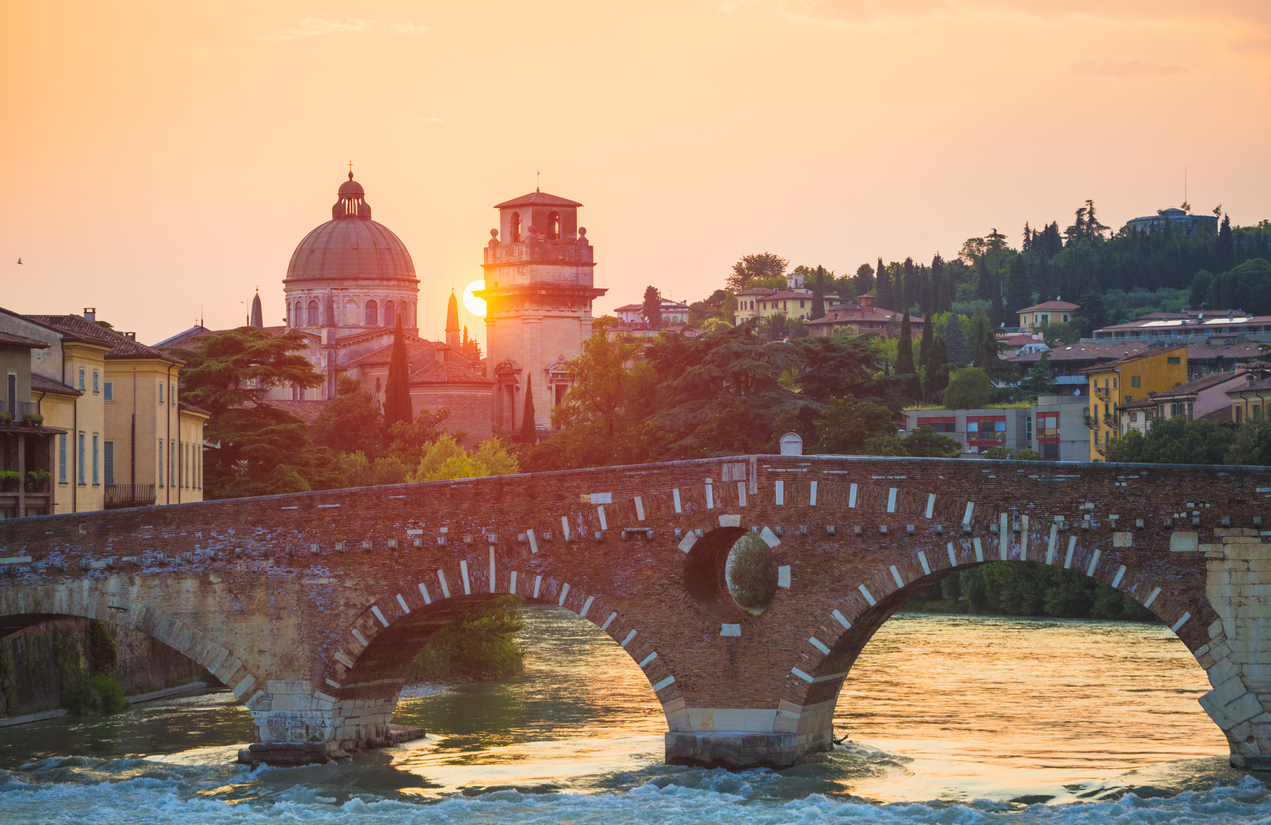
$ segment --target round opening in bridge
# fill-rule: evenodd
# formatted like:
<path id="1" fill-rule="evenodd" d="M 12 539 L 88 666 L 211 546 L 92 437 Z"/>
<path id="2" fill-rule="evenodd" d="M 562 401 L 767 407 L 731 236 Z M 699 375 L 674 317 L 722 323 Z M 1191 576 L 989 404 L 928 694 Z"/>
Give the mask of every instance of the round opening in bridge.
<path id="1" fill-rule="evenodd" d="M 777 589 L 777 576 L 770 548 L 759 536 L 749 532 L 738 538 L 728 553 L 725 565 L 725 575 L 728 591 L 738 606 L 752 615 L 760 613 L 771 603 Z"/>

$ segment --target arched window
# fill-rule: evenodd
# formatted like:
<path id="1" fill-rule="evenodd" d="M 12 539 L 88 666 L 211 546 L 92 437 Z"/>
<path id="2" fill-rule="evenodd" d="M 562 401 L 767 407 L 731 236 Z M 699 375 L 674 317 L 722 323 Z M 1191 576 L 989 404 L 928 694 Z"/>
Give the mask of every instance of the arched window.
<path id="1" fill-rule="evenodd" d="M 294 312 L 292 316 L 292 326 L 299 326 L 303 324 L 303 307 L 301 301 L 296 301 L 294 308 Z"/>
<path id="2" fill-rule="evenodd" d="M 308 305 L 308 325 L 317 326 L 320 324 L 319 313 L 319 303 L 315 300 L 311 300 Z"/>
<path id="3" fill-rule="evenodd" d="M 348 300 L 345 305 L 344 318 L 344 324 L 347 326 L 358 326 L 359 307 L 356 302 L 352 300 Z"/>
<path id="4" fill-rule="evenodd" d="M 387 301 L 384 307 L 384 324 L 388 326 L 393 326 L 395 323 L 395 304 L 391 301 Z"/>
<path id="5" fill-rule="evenodd" d="M 371 300 L 366 302 L 365 315 L 365 326 L 371 326 L 378 325 L 378 307 L 375 301 Z"/>
<path id="6" fill-rule="evenodd" d="M 511 242 L 521 242 L 521 217 L 519 212 L 514 212 L 511 217 L 510 222 L 510 228 Z"/>
<path id="7" fill-rule="evenodd" d="M 555 241 L 560 240 L 560 235 L 561 221 L 559 212 L 551 212 L 548 218 L 548 239 Z"/>

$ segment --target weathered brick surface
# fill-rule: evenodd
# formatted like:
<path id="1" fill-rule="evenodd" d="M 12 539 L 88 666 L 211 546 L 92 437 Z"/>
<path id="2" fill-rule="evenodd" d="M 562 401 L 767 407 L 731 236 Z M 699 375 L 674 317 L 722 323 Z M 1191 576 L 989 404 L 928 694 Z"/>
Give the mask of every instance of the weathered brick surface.
<path id="1" fill-rule="evenodd" d="M 644 670 L 667 714 L 669 759 L 736 762 L 737 747 L 753 747 L 759 761 L 779 761 L 828 745 L 833 708 L 842 680 L 873 632 L 908 596 L 969 564 L 1021 559 L 1072 567 L 1127 592 L 1165 620 L 1208 670 L 1215 690 L 1201 703 L 1229 737 L 1235 762 L 1271 755 L 1271 559 L 1261 523 L 1271 519 L 1271 470 L 898 459 L 759 456 L 316 493 L 12 521 L 0 524 L 0 619 L 12 627 L 51 615 L 91 616 L 145 631 L 208 667 L 248 704 L 263 741 L 321 741 L 348 746 L 383 740 L 407 665 L 438 624 L 494 593 L 515 593 L 566 607 L 603 628 Z M 783 585 L 764 614 L 748 617 L 723 592 L 720 569 L 729 544 L 745 530 L 758 531 L 771 546 Z"/>

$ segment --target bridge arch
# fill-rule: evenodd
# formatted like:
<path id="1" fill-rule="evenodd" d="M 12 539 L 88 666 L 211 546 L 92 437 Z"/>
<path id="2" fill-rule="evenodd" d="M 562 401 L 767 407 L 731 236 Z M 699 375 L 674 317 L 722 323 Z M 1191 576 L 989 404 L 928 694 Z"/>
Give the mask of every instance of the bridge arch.
<path id="1" fill-rule="evenodd" d="M 239 700 L 246 701 L 258 683 L 256 675 L 230 647 L 206 631 L 138 597 L 138 591 L 120 578 L 86 579 L 53 585 L 24 586 L 0 589 L 0 627 L 7 633 L 59 617 L 91 619 L 139 632 L 168 646 L 205 668 L 231 689 Z"/>
<path id="2" fill-rule="evenodd" d="M 561 606 L 594 625 L 620 646 L 643 673 L 669 720 L 684 704 L 676 678 L 659 652 L 657 631 L 626 616 L 617 602 L 605 594 L 587 593 L 562 578 L 513 569 L 501 571 L 492 549 L 489 570 L 473 571 L 465 560 L 439 567 L 428 581 L 406 583 L 391 590 L 363 609 L 339 636 L 339 642 L 326 659 L 323 686 L 314 692 L 319 701 L 330 701 L 333 718 L 329 739 L 343 748 L 359 747 L 367 741 L 388 739 L 391 717 L 413 661 L 438 629 L 472 607 L 499 596 L 520 596 L 530 603 Z"/>

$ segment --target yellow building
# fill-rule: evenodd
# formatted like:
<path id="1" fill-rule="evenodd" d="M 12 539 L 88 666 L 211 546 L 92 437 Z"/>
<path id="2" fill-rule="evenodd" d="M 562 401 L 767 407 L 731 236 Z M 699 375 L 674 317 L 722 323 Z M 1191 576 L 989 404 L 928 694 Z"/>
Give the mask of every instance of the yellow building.
<path id="1" fill-rule="evenodd" d="M 132 333 L 120 333 L 96 324 L 94 309 L 86 309 L 83 315 L 21 315 L 0 309 L 0 329 L 44 342 L 49 346 L 31 353 L 31 398 L 45 417 L 46 426 L 66 430 L 57 439 L 51 459 L 55 497 L 54 513 L 64 513 L 202 500 L 203 428 L 209 414 L 179 402 L 177 387 L 182 361 L 169 354 L 138 343 Z"/>
<path id="2" fill-rule="evenodd" d="M 1090 461 L 1103 461 L 1109 439 L 1122 435 L 1118 407 L 1146 398 L 1149 393 L 1159 393 L 1187 383 L 1188 377 L 1187 346 L 1179 346 L 1169 349 L 1156 350 L 1083 370 L 1088 379 L 1090 407 L 1086 417 L 1086 424 L 1091 429 L 1090 444 Z"/>

